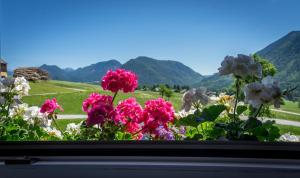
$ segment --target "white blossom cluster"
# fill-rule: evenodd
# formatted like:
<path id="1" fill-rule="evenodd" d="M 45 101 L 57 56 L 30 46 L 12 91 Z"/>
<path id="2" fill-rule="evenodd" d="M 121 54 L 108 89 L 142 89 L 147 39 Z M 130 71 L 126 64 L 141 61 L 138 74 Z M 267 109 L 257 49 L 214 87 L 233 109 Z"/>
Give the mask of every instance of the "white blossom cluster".
<path id="1" fill-rule="evenodd" d="M 299 137 L 298 137 L 294 135 L 289 134 L 291 133 L 286 133 L 282 135 L 281 135 L 279 139 L 280 141 L 289 142 L 299 142 L 300 141 Z"/>
<path id="2" fill-rule="evenodd" d="M 69 134 L 76 135 L 80 134 L 80 131 L 81 123 L 77 124 L 73 123 L 69 123 L 66 128 L 66 132 Z"/>
<path id="3" fill-rule="evenodd" d="M 25 96 L 27 96 L 30 89 L 30 86 L 27 80 L 23 77 L 18 77 L 16 78 L 15 79 L 14 83 L 14 87 L 13 91 L 17 93 L 20 97 Z"/>
<path id="4" fill-rule="evenodd" d="M 45 127 L 44 129 L 49 135 L 50 136 L 57 137 L 55 138 L 63 139 L 62 133 L 58 130 L 55 128 L 49 127 Z"/>
<path id="5" fill-rule="evenodd" d="M 22 117 L 23 119 L 31 124 L 40 125 L 38 126 L 45 127 L 49 127 L 51 124 L 51 120 L 48 119 L 47 115 L 40 112 L 40 108 L 36 106 L 28 107 L 28 105 L 26 104 L 18 104 L 20 105 L 16 105 L 10 109 L 9 114 L 9 116 L 13 118 L 16 117 Z"/>
<path id="6" fill-rule="evenodd" d="M 29 92 L 30 88 L 28 81 L 23 77 L 19 77 L 15 78 L 4 78 L 0 80 L 0 93 L 10 92 L 14 92 L 21 97 L 24 96 L 28 95 L 28 90 Z"/>
<path id="7" fill-rule="evenodd" d="M 206 88 L 200 87 L 201 88 L 193 89 L 189 90 L 183 94 L 183 100 L 182 98 L 183 104 L 181 109 L 187 112 L 191 109 L 193 104 L 199 103 L 203 105 L 207 105 L 210 101 L 210 99 L 206 94 Z"/>
<path id="8" fill-rule="evenodd" d="M 262 76 L 262 67 L 260 63 L 255 62 L 255 61 L 252 56 L 251 56 L 240 54 L 239 53 L 237 57 L 231 56 L 226 56 L 223 61 L 222 60 L 221 66 L 218 70 L 220 75 L 227 75 L 232 74 L 237 77 L 241 78 L 245 78 L 249 76 L 255 76 L 259 78 L 263 77 Z"/>
<path id="9" fill-rule="evenodd" d="M 0 93 L 3 93 L 10 92 L 14 86 L 15 79 L 13 78 L 1 78 L 0 81 Z"/>
<path id="10" fill-rule="evenodd" d="M 244 89 L 245 98 L 245 102 L 252 105 L 253 107 L 258 108 L 263 104 L 273 104 L 275 108 L 279 108 L 280 106 L 280 102 L 282 95 L 282 94 L 281 90 L 279 86 L 279 82 L 275 80 L 270 76 L 267 76 L 267 77 L 263 79 L 261 83 L 260 82 L 256 82 L 252 83 L 246 85 Z"/>

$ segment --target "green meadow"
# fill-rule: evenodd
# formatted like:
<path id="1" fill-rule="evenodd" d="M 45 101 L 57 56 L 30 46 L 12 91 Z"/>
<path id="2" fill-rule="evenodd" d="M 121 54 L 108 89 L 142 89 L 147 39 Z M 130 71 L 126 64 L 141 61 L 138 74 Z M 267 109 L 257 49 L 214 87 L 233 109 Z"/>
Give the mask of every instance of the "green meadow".
<path id="1" fill-rule="evenodd" d="M 93 92 L 97 92 L 101 94 L 107 94 L 112 96 L 113 94 L 111 92 L 102 90 L 101 85 L 96 85 L 81 83 L 77 83 L 61 81 L 43 81 L 35 83 L 30 83 L 31 89 L 29 93 L 30 96 L 23 97 L 23 101 L 31 106 L 35 105 L 40 107 L 46 99 L 54 98 L 55 97 L 60 105 L 64 108 L 64 112 L 59 114 L 83 114 L 82 107 L 82 102 Z M 119 92 L 116 98 L 115 104 L 124 99 L 131 97 L 135 97 L 142 106 L 147 100 L 151 99 L 155 99 L 160 97 L 159 92 L 145 91 L 137 91 L 133 93 L 125 93 Z M 170 100 L 174 106 L 177 111 L 180 109 L 181 101 L 181 94 L 177 93 L 174 93 L 174 96 L 171 97 Z"/>

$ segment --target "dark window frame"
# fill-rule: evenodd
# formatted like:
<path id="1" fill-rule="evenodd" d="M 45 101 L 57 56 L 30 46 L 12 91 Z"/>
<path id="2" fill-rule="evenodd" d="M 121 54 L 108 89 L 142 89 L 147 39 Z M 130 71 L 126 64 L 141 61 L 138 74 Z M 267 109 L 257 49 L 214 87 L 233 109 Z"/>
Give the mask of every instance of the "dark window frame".
<path id="1" fill-rule="evenodd" d="M 36 142 L 32 141 L 17 142 L 13 141 L 0 141 L 0 159 L 4 157 L 26 157 L 57 156 L 65 156 L 69 157 L 74 156 L 149 156 L 155 156 L 166 157 L 170 156 L 181 157 L 217 157 L 240 158 L 260 158 L 283 159 L 300 159 L 300 143 L 282 142 L 255 142 L 233 141 L 222 142 L 220 141 L 57 141 L 40 141 Z"/>

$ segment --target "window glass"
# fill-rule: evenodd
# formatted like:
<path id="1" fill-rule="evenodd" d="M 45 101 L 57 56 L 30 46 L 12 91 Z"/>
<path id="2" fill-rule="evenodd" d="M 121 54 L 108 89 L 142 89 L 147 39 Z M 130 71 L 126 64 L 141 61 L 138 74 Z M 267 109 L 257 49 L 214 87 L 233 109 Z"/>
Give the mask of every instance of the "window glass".
<path id="1" fill-rule="evenodd" d="M 139 0 L 113 1 L 99 0 L 0 0 L 1 16 L 0 26 L 1 30 L 0 141 L 64 141 L 119 140 L 147 140 L 151 141 L 168 140 L 177 141 L 192 140 L 203 141 L 212 140 L 217 141 L 298 142 L 300 133 L 300 29 L 300 2 L 292 0 L 283 1 L 263 0 L 246 1 L 224 0 L 183 1 L 179 0 L 153 1 Z"/>

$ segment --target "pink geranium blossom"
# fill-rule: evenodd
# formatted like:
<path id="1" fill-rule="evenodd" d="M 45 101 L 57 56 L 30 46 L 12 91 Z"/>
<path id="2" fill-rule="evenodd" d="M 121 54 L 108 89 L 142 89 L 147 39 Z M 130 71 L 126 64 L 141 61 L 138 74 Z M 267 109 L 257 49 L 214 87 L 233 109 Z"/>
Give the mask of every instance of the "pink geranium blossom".
<path id="1" fill-rule="evenodd" d="M 168 130 L 168 123 L 174 121 L 175 113 L 175 111 L 171 103 L 166 101 L 161 98 L 159 98 L 155 100 L 148 100 L 145 104 L 145 108 L 143 114 L 143 121 L 145 126 L 144 127 L 144 132 L 148 132 L 151 134 L 157 134 L 156 129 L 161 126 Z"/>
<path id="2" fill-rule="evenodd" d="M 113 119 L 116 115 L 116 113 L 112 105 L 110 105 L 102 103 L 98 103 L 98 104 L 92 106 L 92 107 L 88 112 L 87 125 L 89 126 L 97 124 L 102 124 L 107 120 L 113 120 Z"/>
<path id="3" fill-rule="evenodd" d="M 121 90 L 125 93 L 132 92 L 137 88 L 138 84 L 138 79 L 136 74 L 130 71 L 122 69 L 118 69 L 115 71 L 109 70 L 106 74 L 102 79 L 102 83 L 101 84 L 104 90 L 109 90 L 115 93 Z"/>
<path id="4" fill-rule="evenodd" d="M 125 130 L 130 133 L 134 133 L 138 131 L 140 128 L 140 124 L 142 121 L 141 119 L 143 114 L 143 110 L 141 106 L 136 102 L 135 98 L 129 98 L 119 103 L 116 108 L 118 115 L 119 116 L 115 118 L 115 122 L 116 124 L 120 124 L 125 126 Z"/>
<path id="5" fill-rule="evenodd" d="M 97 93 L 93 93 L 91 94 L 90 94 L 89 98 L 88 98 L 85 100 L 83 102 L 82 108 L 84 112 L 88 112 L 93 106 L 99 103 L 110 105 L 112 104 L 112 99 L 114 99 L 110 96 L 106 95 L 101 95 Z"/>
<path id="6" fill-rule="evenodd" d="M 59 110 L 63 111 L 62 107 L 58 104 L 56 98 L 51 99 L 53 100 L 49 99 L 47 99 L 41 107 L 40 112 L 43 113 L 53 114 L 56 109 L 61 109 Z"/>
<path id="7" fill-rule="evenodd" d="M 110 96 L 105 95 L 101 95 L 97 93 L 93 93 L 83 102 L 83 106 L 82 107 L 84 112 L 86 112 L 88 116 L 87 121 L 87 125 L 89 126 L 97 124 L 103 124 L 106 120 L 111 121 L 113 121 L 117 114 L 113 106 L 112 99 L 112 97 Z"/>

